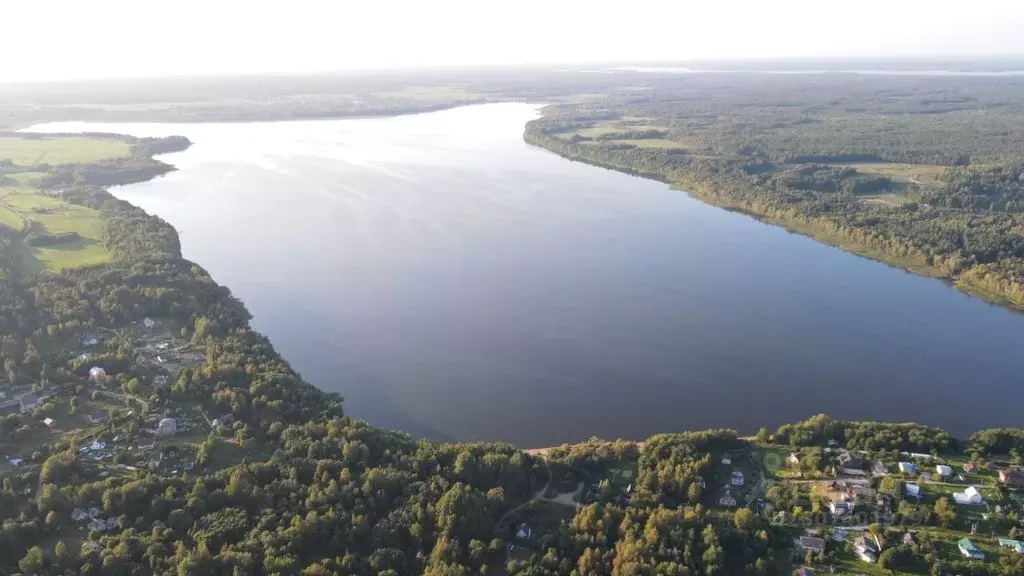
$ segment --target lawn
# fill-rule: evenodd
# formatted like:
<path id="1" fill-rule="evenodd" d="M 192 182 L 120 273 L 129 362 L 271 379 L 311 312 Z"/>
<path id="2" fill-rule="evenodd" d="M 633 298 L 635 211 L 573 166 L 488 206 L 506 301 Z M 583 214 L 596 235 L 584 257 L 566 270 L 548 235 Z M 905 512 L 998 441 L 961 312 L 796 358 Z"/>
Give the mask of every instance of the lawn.
<path id="1" fill-rule="evenodd" d="M 127 156 L 131 151 L 131 147 L 127 142 L 113 139 L 72 136 L 66 137 L 29 137 L 5 136 L 0 138 L 0 159 L 9 159 L 17 165 L 30 166 L 46 163 L 51 165 L 94 162 L 112 158 Z"/>

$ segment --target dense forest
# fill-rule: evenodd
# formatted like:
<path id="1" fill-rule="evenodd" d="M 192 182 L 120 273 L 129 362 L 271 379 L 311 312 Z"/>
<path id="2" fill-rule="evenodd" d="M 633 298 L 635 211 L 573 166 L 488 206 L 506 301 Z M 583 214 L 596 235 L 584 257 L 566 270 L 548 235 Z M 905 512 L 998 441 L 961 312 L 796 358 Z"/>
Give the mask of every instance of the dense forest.
<path id="1" fill-rule="evenodd" d="M 1024 307 L 1024 154 L 1024 80 L 997 78 L 862 77 L 853 75 L 812 75 L 800 77 L 738 74 L 718 77 L 696 76 L 631 91 L 611 90 L 601 99 L 549 107 L 543 117 L 528 124 L 525 139 L 567 157 L 669 182 L 713 203 L 748 213 L 902 267 L 957 280 L 960 286 L 997 300 Z"/>

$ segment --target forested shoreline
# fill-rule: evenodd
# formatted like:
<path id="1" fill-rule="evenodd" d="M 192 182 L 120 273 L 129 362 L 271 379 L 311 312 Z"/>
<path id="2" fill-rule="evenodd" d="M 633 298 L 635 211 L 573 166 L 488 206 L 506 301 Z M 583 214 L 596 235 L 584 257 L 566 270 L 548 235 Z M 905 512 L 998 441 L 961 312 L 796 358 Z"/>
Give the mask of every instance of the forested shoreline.
<path id="1" fill-rule="evenodd" d="M 666 182 L 712 204 L 739 211 L 900 268 L 953 280 L 961 288 L 1000 303 L 1024 309 L 1024 157 L 1019 152 L 1024 134 L 999 122 L 1017 124 L 1024 116 L 1024 85 L 1019 81 L 996 84 L 978 81 L 966 87 L 952 81 L 856 81 L 843 80 L 826 85 L 807 80 L 776 79 L 761 81 L 722 81 L 723 85 L 652 89 L 640 95 L 611 94 L 598 101 L 552 106 L 524 129 L 525 141 L 571 159 Z"/>

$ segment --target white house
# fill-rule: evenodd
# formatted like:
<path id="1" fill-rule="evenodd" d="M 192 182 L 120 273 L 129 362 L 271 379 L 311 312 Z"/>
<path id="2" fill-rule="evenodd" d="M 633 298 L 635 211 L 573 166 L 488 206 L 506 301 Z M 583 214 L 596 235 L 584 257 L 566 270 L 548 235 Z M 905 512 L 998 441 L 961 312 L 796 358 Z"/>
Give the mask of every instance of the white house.
<path id="1" fill-rule="evenodd" d="M 937 474 L 942 477 L 948 477 L 953 475 L 953 470 L 950 466 L 944 465 L 937 465 L 936 470 Z"/>
<path id="2" fill-rule="evenodd" d="M 837 517 L 846 515 L 853 510 L 853 506 L 851 503 L 844 501 L 838 501 L 832 500 L 829 505 L 829 509 L 832 514 Z"/>
<path id="3" fill-rule="evenodd" d="M 906 493 L 908 497 L 912 497 L 918 499 L 923 498 L 923 491 L 920 485 L 907 483 L 905 486 Z"/>
<path id="4" fill-rule="evenodd" d="M 872 471 L 873 475 L 878 476 L 884 476 L 888 474 L 888 469 L 885 463 L 880 460 L 876 460 L 872 466 Z"/>
<path id="5" fill-rule="evenodd" d="M 872 563 L 876 562 L 877 558 L 875 551 L 872 549 L 859 539 L 855 546 L 855 553 L 864 562 Z"/>
<path id="6" fill-rule="evenodd" d="M 154 327 L 156 323 L 155 321 L 148 317 L 147 317 L 143 319 L 142 323 L 145 328 L 150 329 Z"/>
<path id="7" fill-rule="evenodd" d="M 105 369 L 101 367 L 95 366 L 89 370 L 89 379 L 94 382 L 98 382 L 105 381 L 107 376 Z"/>
<path id="8" fill-rule="evenodd" d="M 980 505 L 985 503 L 984 498 L 974 486 L 970 486 L 962 493 L 954 493 L 953 495 L 955 500 L 958 504 L 971 505 Z"/>
<path id="9" fill-rule="evenodd" d="M 177 431 L 177 424 L 175 418 L 165 418 L 160 420 L 157 427 L 157 433 L 162 435 L 173 434 Z"/>
<path id="10" fill-rule="evenodd" d="M 51 428 L 55 425 L 55 421 L 51 418 L 48 417 L 43 420 L 43 422 L 46 426 Z"/>

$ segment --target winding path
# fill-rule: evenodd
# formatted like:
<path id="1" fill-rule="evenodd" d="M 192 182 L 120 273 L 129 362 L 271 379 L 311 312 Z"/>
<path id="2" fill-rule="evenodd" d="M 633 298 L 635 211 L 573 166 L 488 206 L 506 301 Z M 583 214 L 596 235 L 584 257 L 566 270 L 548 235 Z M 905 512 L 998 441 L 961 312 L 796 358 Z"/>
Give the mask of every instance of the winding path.
<path id="1" fill-rule="evenodd" d="M 507 511 L 501 516 L 497 523 L 498 526 L 504 524 L 508 517 L 512 514 L 520 510 L 532 502 L 540 500 L 547 500 L 543 495 L 548 489 L 552 481 L 552 474 L 551 469 L 545 458 L 541 457 L 541 459 L 547 470 L 548 474 L 548 478 L 544 486 L 531 498 L 522 504 L 518 505 Z"/>
<path id="2" fill-rule="evenodd" d="M 129 400 L 137 402 L 142 405 L 143 411 L 147 413 L 149 412 L 149 402 L 140 398 L 132 395 L 99 389 L 96 389 L 95 392 L 101 394 L 125 400 Z"/>

